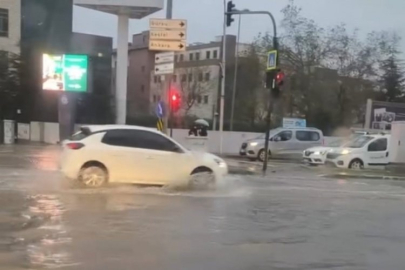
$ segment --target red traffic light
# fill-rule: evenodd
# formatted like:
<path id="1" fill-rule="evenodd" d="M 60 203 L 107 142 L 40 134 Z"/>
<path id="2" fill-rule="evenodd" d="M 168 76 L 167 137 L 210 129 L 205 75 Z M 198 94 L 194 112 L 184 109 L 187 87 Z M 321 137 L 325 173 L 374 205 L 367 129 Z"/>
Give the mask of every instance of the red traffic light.
<path id="1" fill-rule="evenodd" d="M 276 78 L 276 83 L 278 86 L 282 86 L 284 84 L 285 74 L 283 71 L 279 71 L 278 73 L 277 71 Z"/>
<path id="2" fill-rule="evenodd" d="M 170 107 L 172 112 L 176 112 L 180 109 L 181 105 L 181 97 L 178 91 L 177 91 L 173 89 L 170 92 Z"/>

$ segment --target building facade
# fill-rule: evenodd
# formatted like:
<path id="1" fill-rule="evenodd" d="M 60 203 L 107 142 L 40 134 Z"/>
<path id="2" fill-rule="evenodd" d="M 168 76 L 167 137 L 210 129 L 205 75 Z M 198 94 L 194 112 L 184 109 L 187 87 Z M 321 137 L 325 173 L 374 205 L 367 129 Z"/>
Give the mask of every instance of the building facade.
<path id="1" fill-rule="evenodd" d="M 215 41 L 207 43 L 200 43 L 190 44 L 187 48 L 185 52 L 179 52 L 175 53 L 175 70 L 172 77 L 171 88 L 181 93 L 182 99 L 182 106 L 180 110 L 177 114 L 181 116 L 193 116 L 201 118 L 212 119 L 217 111 L 220 86 L 220 70 L 222 37 L 218 37 Z M 134 35 L 129 50 L 129 60 L 127 101 L 128 115 L 129 118 L 138 118 L 147 115 L 153 115 L 158 102 L 163 100 L 164 90 L 164 76 L 154 74 L 154 67 L 155 55 L 157 52 L 149 51 L 148 47 L 149 41 L 149 32 L 147 31 Z M 229 35 L 226 42 L 227 46 L 226 60 L 230 64 L 234 63 L 236 52 L 236 37 Z M 244 50 L 238 50 L 242 53 Z M 242 46 L 239 48 L 246 48 Z"/>
<path id="2" fill-rule="evenodd" d="M 17 0 L 1 0 L 0 3 L 0 51 L 5 51 L 17 54 L 20 52 L 20 46 L 19 46 L 21 35 L 21 2 Z"/>

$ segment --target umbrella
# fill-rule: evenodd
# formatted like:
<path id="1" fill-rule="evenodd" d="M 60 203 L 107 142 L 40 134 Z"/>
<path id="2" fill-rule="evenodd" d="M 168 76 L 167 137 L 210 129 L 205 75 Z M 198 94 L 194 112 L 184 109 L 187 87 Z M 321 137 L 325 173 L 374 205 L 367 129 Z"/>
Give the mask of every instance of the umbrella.
<path id="1" fill-rule="evenodd" d="M 199 119 L 194 122 L 196 124 L 202 125 L 208 127 L 209 127 L 209 123 L 205 120 L 203 119 Z"/>

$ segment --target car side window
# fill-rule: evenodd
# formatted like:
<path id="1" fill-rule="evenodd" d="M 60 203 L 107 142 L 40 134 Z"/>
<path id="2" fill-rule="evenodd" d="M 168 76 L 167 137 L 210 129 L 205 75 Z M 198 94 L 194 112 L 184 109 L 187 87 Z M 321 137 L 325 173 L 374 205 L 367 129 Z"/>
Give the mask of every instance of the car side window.
<path id="1" fill-rule="evenodd" d="M 176 144 L 175 144 L 171 141 L 163 136 L 159 134 L 152 132 L 140 130 L 136 130 L 138 141 L 139 139 L 139 144 L 136 146 L 139 148 L 155 150 L 161 151 L 178 152 L 178 148 Z"/>
<path id="2" fill-rule="evenodd" d="M 286 131 L 283 131 L 277 134 L 274 138 L 275 141 L 287 141 L 291 140 L 292 136 L 292 131 L 288 131 L 290 130 Z"/>
<path id="3" fill-rule="evenodd" d="M 135 143 L 132 137 L 131 130 L 108 130 L 102 139 L 102 143 L 115 146 L 130 147 L 135 147 Z"/>
<path id="4" fill-rule="evenodd" d="M 378 139 L 373 142 L 369 144 L 368 149 L 369 152 L 373 152 L 386 151 L 387 149 L 387 139 L 385 138 L 380 138 L 382 139 Z"/>
<path id="5" fill-rule="evenodd" d="M 296 131 L 296 136 L 297 140 L 302 141 L 318 141 L 320 140 L 320 136 L 318 132 L 314 131 Z"/>
<path id="6" fill-rule="evenodd" d="M 161 135 L 152 132 L 141 130 L 110 130 L 103 136 L 102 143 L 110 145 L 136 148 L 156 150 L 163 151 L 178 152 L 178 147 L 171 141 Z"/>

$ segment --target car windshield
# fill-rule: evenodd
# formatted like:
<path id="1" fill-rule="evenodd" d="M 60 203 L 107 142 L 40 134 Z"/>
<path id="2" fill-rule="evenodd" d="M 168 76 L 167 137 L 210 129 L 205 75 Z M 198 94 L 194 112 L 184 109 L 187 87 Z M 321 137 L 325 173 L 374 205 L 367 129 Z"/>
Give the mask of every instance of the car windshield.
<path id="1" fill-rule="evenodd" d="M 352 141 L 361 136 L 363 136 L 362 134 L 358 134 L 356 133 L 344 138 L 338 139 L 334 141 L 329 144 L 330 147 L 345 147 L 345 145 L 350 144 Z"/>
<path id="2" fill-rule="evenodd" d="M 360 136 L 345 144 L 344 143 L 344 147 L 351 148 L 360 148 L 362 147 L 371 140 L 374 138 L 370 136 Z"/>

